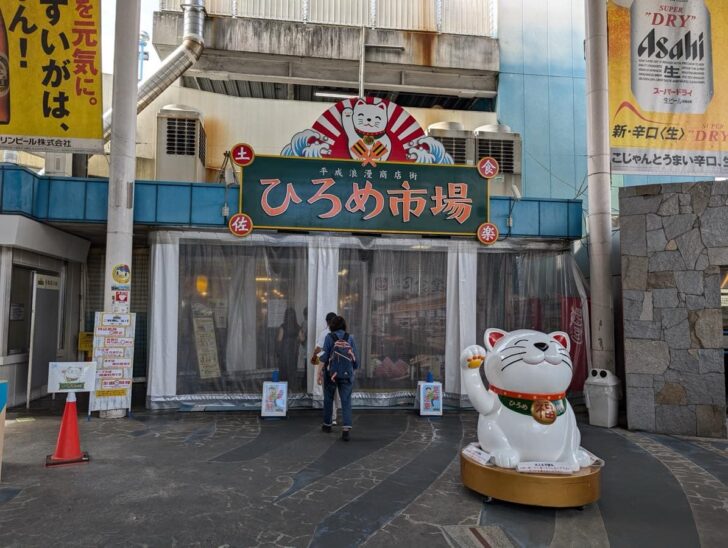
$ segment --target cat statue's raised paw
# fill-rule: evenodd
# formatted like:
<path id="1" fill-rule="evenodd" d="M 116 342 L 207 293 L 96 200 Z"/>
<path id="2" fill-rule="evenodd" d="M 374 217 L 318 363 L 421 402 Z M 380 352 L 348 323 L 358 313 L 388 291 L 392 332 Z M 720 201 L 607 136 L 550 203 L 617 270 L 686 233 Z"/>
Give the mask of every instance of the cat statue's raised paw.
<path id="1" fill-rule="evenodd" d="M 476 345 L 467 347 L 461 354 L 461 366 L 469 399 L 480 415 L 478 425 L 478 438 L 481 448 L 492 455 L 497 466 L 505 468 L 514 468 L 521 462 L 544 461 L 565 463 L 576 470 L 591 463 L 590 457 L 580 446 L 580 435 L 573 410 L 564 395 L 571 381 L 573 366 L 569 355 L 570 341 L 565 332 L 543 333 L 531 330 L 519 330 L 508 332 L 497 329 L 487 329 L 484 336 L 486 349 Z M 484 386 L 478 369 L 484 362 L 489 388 Z"/>

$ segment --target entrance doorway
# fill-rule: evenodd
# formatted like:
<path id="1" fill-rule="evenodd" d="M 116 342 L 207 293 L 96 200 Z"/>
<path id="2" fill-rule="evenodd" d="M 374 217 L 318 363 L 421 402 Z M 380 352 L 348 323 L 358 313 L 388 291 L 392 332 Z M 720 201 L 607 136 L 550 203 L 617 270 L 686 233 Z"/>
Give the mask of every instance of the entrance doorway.
<path id="1" fill-rule="evenodd" d="M 32 287 L 28 376 L 26 398 L 26 407 L 30 408 L 30 401 L 47 395 L 48 373 L 48 364 L 57 360 L 59 321 L 59 310 L 61 290 L 60 277 L 32 271 L 31 275 Z"/>

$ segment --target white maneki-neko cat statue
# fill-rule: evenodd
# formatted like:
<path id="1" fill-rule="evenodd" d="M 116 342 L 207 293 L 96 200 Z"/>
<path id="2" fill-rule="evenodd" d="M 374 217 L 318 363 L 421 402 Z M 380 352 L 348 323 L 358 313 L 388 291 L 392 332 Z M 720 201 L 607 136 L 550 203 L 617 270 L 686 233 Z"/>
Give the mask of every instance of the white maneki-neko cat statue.
<path id="1" fill-rule="evenodd" d="M 478 438 L 481 448 L 492 455 L 496 466 L 504 468 L 515 468 L 520 462 L 558 462 L 569 466 L 574 470 L 591 465 L 591 458 L 580 446 L 581 439 L 573 410 L 564 395 L 572 379 L 572 363 L 569 355 L 570 343 L 568 335 L 563 332 L 543 333 L 531 330 L 519 330 L 508 332 L 497 329 L 487 329 L 484 336 L 486 349 L 476 345 L 468 346 L 460 355 L 466 389 L 472 404 L 479 413 Z M 489 388 L 484 387 L 479 370 L 484 361 Z"/>

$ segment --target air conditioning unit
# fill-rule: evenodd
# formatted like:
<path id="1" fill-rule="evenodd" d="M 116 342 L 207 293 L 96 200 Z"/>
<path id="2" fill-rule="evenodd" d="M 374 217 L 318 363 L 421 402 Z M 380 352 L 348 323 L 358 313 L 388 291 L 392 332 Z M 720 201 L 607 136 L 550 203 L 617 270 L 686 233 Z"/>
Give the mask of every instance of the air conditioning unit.
<path id="1" fill-rule="evenodd" d="M 501 195 L 514 196 L 513 187 L 517 188 L 520 194 L 522 190 L 521 174 L 522 170 L 522 143 L 520 135 L 511 131 L 509 126 L 498 124 L 480 126 L 474 131 L 475 145 L 475 161 L 487 156 L 493 157 L 498 161 L 500 168 L 500 174 L 490 181 L 490 195 Z"/>
<path id="2" fill-rule="evenodd" d="M 490 195 L 514 196 L 514 185 L 520 193 L 522 189 L 521 181 L 522 147 L 520 135 L 512 132 L 508 126 L 497 124 L 481 126 L 473 132 L 464 130 L 462 124 L 455 122 L 439 122 L 428 126 L 427 134 L 442 143 L 446 150 L 452 157 L 456 164 L 475 165 L 480 158 L 487 156 L 493 157 L 498 161 L 500 168 L 500 174 L 489 182 Z"/>
<path id="3" fill-rule="evenodd" d="M 200 112 L 191 107 L 180 105 L 168 105 L 159 110 L 157 117 L 157 138 L 155 180 L 172 181 L 202 182 L 206 180 L 205 166 L 206 162 L 206 137 Z"/>
<path id="4" fill-rule="evenodd" d="M 439 122 L 429 125 L 427 131 L 428 135 L 440 142 L 451 156 L 456 164 L 461 164 L 474 165 L 474 137 L 472 132 L 464 130 L 462 124 L 455 122 Z"/>

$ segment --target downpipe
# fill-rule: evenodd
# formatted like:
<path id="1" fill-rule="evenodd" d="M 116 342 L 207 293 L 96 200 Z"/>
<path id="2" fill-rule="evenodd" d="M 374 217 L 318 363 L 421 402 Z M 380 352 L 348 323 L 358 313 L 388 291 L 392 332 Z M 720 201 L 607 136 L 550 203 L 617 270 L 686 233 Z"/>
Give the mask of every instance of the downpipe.
<path id="1" fill-rule="evenodd" d="M 203 52 L 204 46 L 203 32 L 206 13 L 205 8 L 205 0 L 187 0 L 182 5 L 184 16 L 184 33 L 182 42 L 164 61 L 157 71 L 139 85 L 137 103 L 137 115 L 143 110 L 166 89 L 195 64 Z M 104 142 L 108 142 L 111 137 L 111 128 L 112 110 L 110 109 L 103 115 L 103 134 Z"/>

